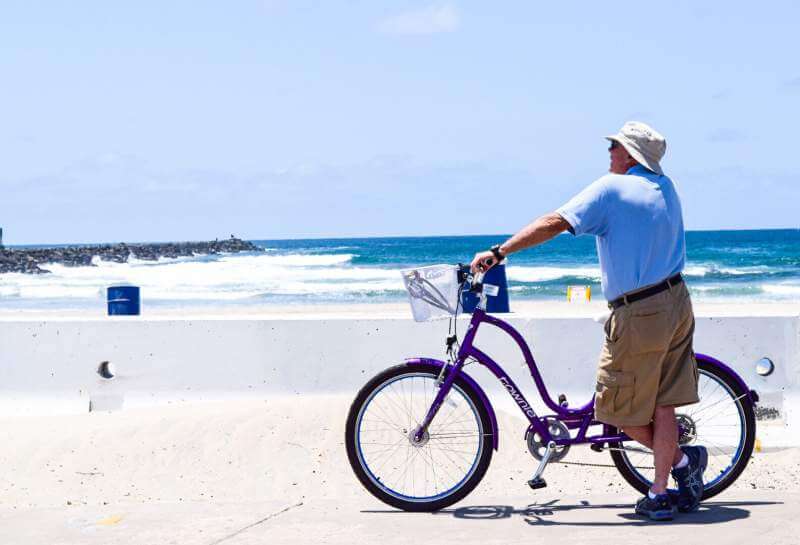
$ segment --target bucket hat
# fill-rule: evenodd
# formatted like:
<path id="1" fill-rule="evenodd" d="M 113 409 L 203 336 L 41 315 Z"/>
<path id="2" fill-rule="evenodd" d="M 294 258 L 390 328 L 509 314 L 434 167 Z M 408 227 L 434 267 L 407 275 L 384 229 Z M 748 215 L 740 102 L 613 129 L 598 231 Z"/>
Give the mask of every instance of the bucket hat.
<path id="1" fill-rule="evenodd" d="M 666 142 L 665 137 L 648 125 L 637 121 L 627 121 L 616 135 L 605 136 L 607 140 L 619 142 L 635 160 L 646 168 L 658 174 L 663 175 L 663 171 L 660 165 L 660 161 L 664 156 L 666 149 Z"/>

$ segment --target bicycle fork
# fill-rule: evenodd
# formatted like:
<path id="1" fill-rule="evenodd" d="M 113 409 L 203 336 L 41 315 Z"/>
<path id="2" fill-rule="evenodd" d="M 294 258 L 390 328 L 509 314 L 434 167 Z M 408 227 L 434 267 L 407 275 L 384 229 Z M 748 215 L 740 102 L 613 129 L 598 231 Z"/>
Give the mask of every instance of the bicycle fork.
<path id="1" fill-rule="evenodd" d="M 429 426 L 438 412 L 447 396 L 463 364 L 459 359 L 455 364 L 442 382 L 442 378 L 448 366 L 443 366 L 438 380 L 440 384 L 437 394 L 425 417 L 413 433 L 413 442 L 418 443 L 422 441 L 427 432 Z"/>

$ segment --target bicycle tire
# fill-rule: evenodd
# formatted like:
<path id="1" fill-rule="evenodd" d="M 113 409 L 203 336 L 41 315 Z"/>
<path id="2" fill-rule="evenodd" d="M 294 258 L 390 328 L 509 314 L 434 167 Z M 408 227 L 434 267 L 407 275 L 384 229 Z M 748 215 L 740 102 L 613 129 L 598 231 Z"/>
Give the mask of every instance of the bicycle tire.
<path id="1" fill-rule="evenodd" d="M 478 449 L 477 456 L 467 475 L 451 489 L 428 499 L 406 496 L 398 493 L 384 484 L 380 476 L 373 475 L 374 468 L 370 468 L 362 455 L 361 428 L 364 413 L 379 389 L 384 388 L 403 377 L 420 377 L 425 380 L 436 380 L 440 371 L 439 367 L 427 364 L 400 364 L 389 368 L 375 376 L 362 387 L 350 407 L 346 422 L 345 441 L 348 458 L 352 469 L 360 482 L 371 494 L 386 504 L 406 511 L 419 512 L 430 512 L 440 510 L 453 504 L 464 498 L 479 484 L 486 472 L 492 458 L 493 431 L 489 414 L 477 392 L 461 377 L 456 378 L 453 389 L 463 395 L 474 415 L 480 431 L 477 435 Z M 437 415 L 429 428 L 433 430 L 440 415 Z"/>
<path id="2" fill-rule="evenodd" d="M 728 394 L 732 396 L 739 411 L 739 415 L 743 429 L 738 447 L 742 449 L 734 454 L 736 458 L 733 464 L 727 468 L 724 477 L 708 482 L 704 478 L 703 500 L 716 496 L 735 482 L 744 470 L 750 460 L 754 446 L 756 433 L 756 424 L 754 407 L 748 391 L 742 389 L 738 382 L 725 371 L 706 361 L 698 360 L 698 369 L 701 375 L 706 375 L 726 386 Z M 621 443 L 614 443 L 609 445 L 612 449 L 610 453 L 615 466 L 626 481 L 641 493 L 646 494 L 653 482 L 643 476 L 631 463 L 625 451 L 612 450 L 619 447 Z M 676 410 L 679 414 L 684 407 L 680 407 Z M 617 433 L 617 429 L 612 429 L 613 433 Z"/>

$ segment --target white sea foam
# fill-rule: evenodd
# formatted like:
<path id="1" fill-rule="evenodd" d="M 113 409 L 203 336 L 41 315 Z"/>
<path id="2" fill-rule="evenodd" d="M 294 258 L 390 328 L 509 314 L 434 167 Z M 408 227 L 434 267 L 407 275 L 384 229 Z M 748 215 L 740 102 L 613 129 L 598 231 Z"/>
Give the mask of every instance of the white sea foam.
<path id="1" fill-rule="evenodd" d="M 143 300 L 239 300 L 272 295 L 330 295 L 402 292 L 403 286 L 400 275 L 395 270 L 349 266 L 354 254 L 334 254 L 324 255 L 295 254 L 277 255 L 264 253 L 255 255 L 227 255 L 212 257 L 161 259 L 154 261 L 133 259 L 124 264 L 94 259 L 92 267 L 69 267 L 55 263 L 43 265 L 51 274 L 34 275 L 16 274 L 2 275 L 4 280 L 0 297 L 14 297 L 34 299 L 101 299 L 105 297 L 105 287 L 117 284 L 131 284 L 141 287 Z"/>
<path id="2" fill-rule="evenodd" d="M 79 304 L 99 304 L 105 299 L 107 286 L 118 284 L 133 284 L 141 287 L 143 301 L 259 301 L 276 295 L 291 302 L 293 295 L 299 298 L 316 297 L 345 300 L 349 297 L 402 296 L 404 289 L 398 270 L 354 265 L 355 253 L 336 254 L 281 253 L 277 252 L 172 258 L 147 261 L 134 258 L 126 263 L 116 263 L 95 258 L 93 267 L 69 267 L 59 264 L 42 265 L 52 274 L 33 275 L 10 273 L 0 275 L 0 306 L 4 300 L 17 304 L 21 301 L 72 300 Z M 767 273 L 776 269 L 761 266 L 743 267 L 718 267 L 709 263 L 693 263 L 683 272 L 696 278 L 690 282 L 691 291 L 700 297 L 716 298 L 720 297 L 778 299 L 800 296 L 800 286 L 792 283 L 760 282 L 751 283 L 704 281 L 703 277 L 715 272 L 736 275 Z M 550 282 L 551 289 L 561 283 L 599 283 L 601 270 L 595 266 L 509 266 L 507 272 L 510 283 L 527 283 L 510 287 L 512 293 L 532 293 L 530 284 Z"/>
<path id="3" fill-rule="evenodd" d="M 247 259 L 257 260 L 264 264 L 307 267 L 308 266 L 327 266 L 338 265 L 350 262 L 356 256 L 353 254 L 289 254 L 285 255 L 251 256 L 242 256 L 230 255 L 222 257 L 221 261 L 232 260 L 238 263 Z"/>
<path id="4" fill-rule="evenodd" d="M 509 280 L 524 282 L 537 282 L 553 280 L 568 277 L 576 277 L 590 279 L 599 281 L 601 276 L 599 267 L 555 267 L 541 266 L 537 267 L 525 266 L 509 266 L 506 272 Z"/>
<path id="5" fill-rule="evenodd" d="M 711 274 L 745 275 L 756 274 L 762 274 L 777 270 L 773 267 L 761 266 L 729 267 L 719 267 L 714 264 L 694 264 L 685 266 L 683 273 L 687 276 L 705 276 Z"/>
<path id="6" fill-rule="evenodd" d="M 800 297 L 800 285 L 780 284 L 766 284 L 761 286 L 761 288 L 764 292 L 775 295 L 784 296 L 791 296 Z"/>

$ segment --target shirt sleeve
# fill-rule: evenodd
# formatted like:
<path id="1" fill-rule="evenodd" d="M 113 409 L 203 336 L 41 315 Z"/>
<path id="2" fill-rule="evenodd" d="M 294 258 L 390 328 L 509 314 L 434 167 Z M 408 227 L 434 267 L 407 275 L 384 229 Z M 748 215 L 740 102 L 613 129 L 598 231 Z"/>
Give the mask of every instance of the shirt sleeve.
<path id="1" fill-rule="evenodd" d="M 576 236 L 584 234 L 601 235 L 605 232 L 608 221 L 608 209 L 606 202 L 607 187 L 604 178 L 600 178 L 588 186 L 562 206 L 555 211 L 571 225 L 570 232 Z"/>

